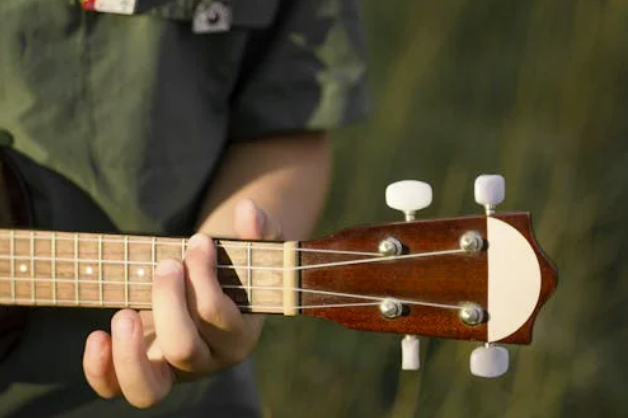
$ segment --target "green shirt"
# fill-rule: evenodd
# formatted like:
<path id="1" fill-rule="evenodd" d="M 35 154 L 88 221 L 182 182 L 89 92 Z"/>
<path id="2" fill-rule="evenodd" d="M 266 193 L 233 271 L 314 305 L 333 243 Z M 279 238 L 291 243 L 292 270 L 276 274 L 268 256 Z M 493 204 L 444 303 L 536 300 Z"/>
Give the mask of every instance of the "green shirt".
<path id="1" fill-rule="evenodd" d="M 349 121 L 365 112 L 363 42 L 355 1 L 327 0 L 323 1 L 233 0 L 225 4 L 232 13 L 227 30 L 202 34 L 193 33 L 192 26 L 200 2 L 205 6 L 215 3 L 207 0 L 177 0 L 133 17 L 83 11 L 74 0 L 5 0 L 0 3 L 0 128 L 13 138 L 13 147 L 47 168 L 55 170 L 88 192 L 121 230 L 160 232 L 190 216 L 190 205 L 206 187 L 223 149 L 230 140 L 247 140 L 305 129 L 326 129 Z"/>
<path id="2" fill-rule="evenodd" d="M 200 7 L 214 7 L 215 2 L 178 0 L 133 16 L 85 12 L 72 0 L 4 0 L 0 2 L 0 135 L 4 142 L 39 165 L 60 174 L 90 196 L 119 230 L 166 234 L 184 230 L 194 222 L 195 203 L 208 186 L 225 147 L 234 141 L 250 141 L 278 134 L 314 129 L 327 129 L 350 121 L 365 113 L 363 42 L 356 2 L 336 0 L 317 1 L 235 0 L 222 4 L 231 14 L 216 30 L 201 34 L 192 32 Z M 112 416 L 116 415 L 163 416 L 192 408 L 216 382 L 225 382 L 226 388 L 212 390 L 234 392 L 244 370 L 238 367 L 219 379 L 210 379 L 191 385 L 181 385 L 159 408 L 136 412 L 123 400 L 97 401 L 82 377 L 80 364 L 83 339 L 90 330 L 107 327 L 110 314 L 38 309 L 33 311 L 26 333 L 0 378 L 0 416 Z M 48 193 L 61 193 L 62 183 L 56 180 L 48 187 Z M 63 350 L 56 361 L 41 354 Z M 202 412 L 217 417 L 215 409 Z"/>

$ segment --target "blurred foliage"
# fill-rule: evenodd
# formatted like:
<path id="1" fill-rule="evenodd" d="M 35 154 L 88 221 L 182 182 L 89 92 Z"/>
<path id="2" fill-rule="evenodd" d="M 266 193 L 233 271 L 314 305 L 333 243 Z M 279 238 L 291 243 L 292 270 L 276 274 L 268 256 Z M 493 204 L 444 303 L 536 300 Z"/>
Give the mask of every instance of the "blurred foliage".
<path id="1" fill-rule="evenodd" d="M 421 216 L 434 217 L 478 213 L 471 188 L 477 173 L 500 172 L 507 178 L 507 199 L 501 210 L 531 210 L 538 239 L 560 270 L 559 290 L 539 318 L 532 347 L 511 348 L 512 370 L 507 377 L 489 381 L 469 377 L 467 356 L 475 344 L 422 340 L 425 365 L 419 374 L 400 374 L 398 337 L 354 332 L 320 321 L 271 319 L 257 354 L 258 378 L 269 417 L 515 417 L 628 417 L 628 403 L 622 400 L 628 363 L 623 352 L 628 339 L 627 227 L 628 181 L 628 96 L 628 2 L 600 0 L 436 1 L 412 0 L 388 2 L 365 0 L 365 22 L 369 37 L 373 115 L 365 124 L 335 134 L 335 182 L 318 236 L 355 224 L 397 220 L 399 216 L 385 206 L 383 192 L 387 183 L 407 177 L 429 181 L 434 187 L 434 204 Z"/>

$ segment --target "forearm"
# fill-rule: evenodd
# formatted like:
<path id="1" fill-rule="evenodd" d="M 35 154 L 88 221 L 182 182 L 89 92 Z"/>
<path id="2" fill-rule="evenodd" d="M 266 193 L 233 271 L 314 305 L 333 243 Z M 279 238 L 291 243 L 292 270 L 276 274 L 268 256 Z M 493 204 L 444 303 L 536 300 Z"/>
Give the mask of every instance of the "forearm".
<path id="1" fill-rule="evenodd" d="M 280 223 L 284 239 L 299 240 L 308 238 L 316 224 L 317 219 L 323 206 L 329 182 L 330 156 L 327 135 L 323 132 L 310 132 L 237 144 L 229 149 L 205 199 L 199 220 L 199 230 L 215 236 L 228 237 L 235 236 L 233 225 L 234 208 L 237 202 L 244 198 L 253 199 L 275 222 Z"/>

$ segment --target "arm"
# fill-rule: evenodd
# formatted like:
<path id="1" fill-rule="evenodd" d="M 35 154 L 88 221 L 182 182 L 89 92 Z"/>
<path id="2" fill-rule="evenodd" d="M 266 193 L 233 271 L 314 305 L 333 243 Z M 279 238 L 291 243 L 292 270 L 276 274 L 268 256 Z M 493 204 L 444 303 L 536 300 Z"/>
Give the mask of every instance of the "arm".
<path id="1" fill-rule="evenodd" d="M 225 162 L 215 177 L 212 189 L 208 195 L 202 212 L 199 230 L 221 237 L 234 236 L 233 221 L 236 203 L 245 198 L 251 199 L 282 227 L 283 237 L 294 241 L 308 238 L 314 227 L 325 198 L 328 184 L 330 164 L 327 136 L 325 132 L 310 132 L 234 145 L 227 153 Z M 270 239 L 278 237 L 264 237 Z"/>
<path id="2" fill-rule="evenodd" d="M 222 291 L 214 274 L 214 250 L 208 235 L 196 234 L 191 241 L 184 263 L 173 260 L 162 261 L 157 268 L 153 288 L 153 312 L 140 312 L 121 310 L 112 319 L 112 336 L 100 331 L 92 333 L 85 344 L 84 367 L 86 378 L 94 390 L 103 397 L 112 397 L 122 393 L 132 405 L 146 407 L 156 404 L 168 394 L 175 382 L 196 379 L 244 360 L 255 347 L 262 325 L 262 317 L 241 314 L 233 302 Z M 204 206 L 199 227 L 200 232 L 223 236 L 238 236 L 244 239 L 279 239 L 282 234 L 281 224 L 288 239 L 302 239 L 311 231 L 324 200 L 328 179 L 329 155 L 325 133 L 308 133 L 295 138 L 284 137 L 237 145 L 229 150 Z M 246 198 L 253 199 L 264 211 L 260 210 Z"/>

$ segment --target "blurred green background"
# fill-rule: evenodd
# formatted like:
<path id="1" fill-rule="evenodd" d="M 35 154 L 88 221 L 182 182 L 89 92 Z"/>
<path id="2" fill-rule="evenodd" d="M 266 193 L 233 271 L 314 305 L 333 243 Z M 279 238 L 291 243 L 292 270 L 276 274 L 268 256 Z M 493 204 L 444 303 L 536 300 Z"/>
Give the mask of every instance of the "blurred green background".
<path id="1" fill-rule="evenodd" d="M 507 199 L 501 210 L 531 210 L 538 240 L 560 269 L 559 291 L 541 313 L 532 347 L 511 348 L 511 371 L 507 377 L 488 381 L 468 376 L 468 355 L 476 344 L 422 339 L 424 367 L 419 373 L 399 373 L 399 337 L 353 332 L 319 320 L 271 318 L 256 355 L 258 377 L 268 417 L 628 417 L 628 402 L 622 400 L 628 384 L 626 355 L 628 299 L 627 260 L 628 135 L 628 3 L 617 1 L 568 0 L 482 1 L 364 0 L 364 16 L 369 42 L 369 58 L 373 113 L 369 121 L 335 134 L 335 181 L 317 237 L 351 225 L 397 220 L 399 216 L 385 206 L 383 193 L 388 182 L 412 177 L 430 182 L 434 188 L 434 204 L 421 216 L 434 217 L 479 213 L 471 188 L 476 175 L 486 172 L 502 173 L 507 179 Z"/>

